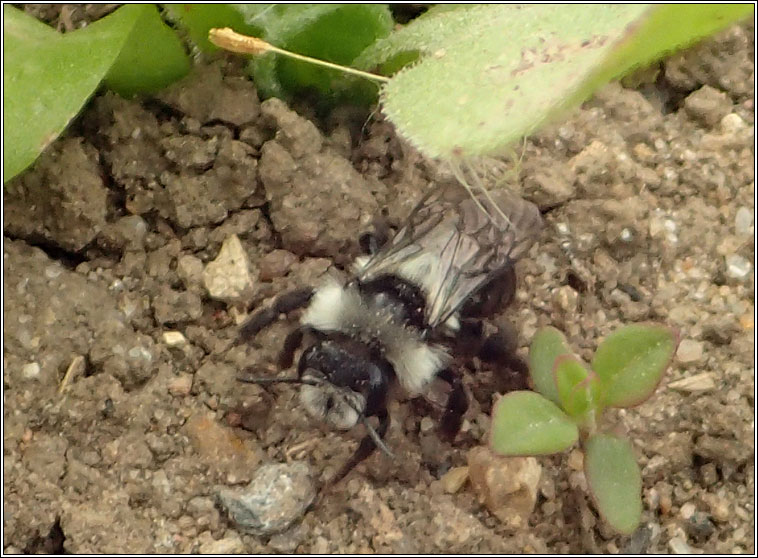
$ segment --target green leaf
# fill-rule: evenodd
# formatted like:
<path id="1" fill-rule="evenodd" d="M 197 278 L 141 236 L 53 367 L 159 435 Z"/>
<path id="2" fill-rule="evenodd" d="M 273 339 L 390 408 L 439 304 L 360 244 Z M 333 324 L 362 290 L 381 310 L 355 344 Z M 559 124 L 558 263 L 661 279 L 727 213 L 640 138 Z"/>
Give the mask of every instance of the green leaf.
<path id="1" fill-rule="evenodd" d="M 642 509 L 641 492 L 641 474 L 632 447 L 628 441 L 606 434 L 598 434 L 589 438 L 586 445 L 584 463 L 587 482 L 598 510 L 608 524 L 620 533 L 628 535 L 634 532 L 640 522 Z"/>
<path id="2" fill-rule="evenodd" d="M 142 10 L 142 6 L 135 5 L 122 7 L 112 14 L 84 28 L 63 35 L 6 3 L 3 7 L 4 51 L 4 160 L 3 164 L 4 180 L 8 180 L 29 166 L 49 143 L 59 135 L 92 94 L 115 60 Z"/>
<path id="3" fill-rule="evenodd" d="M 598 383 L 596 375 L 578 358 L 573 355 L 563 355 L 556 359 L 553 372 L 554 379 L 562 408 L 572 417 L 577 418 L 584 416 L 589 410 L 597 410 L 598 394 Z"/>
<path id="4" fill-rule="evenodd" d="M 427 156 L 448 158 L 500 154 L 513 142 L 531 133 L 547 120 L 556 118 L 563 110 L 584 100 L 599 86 L 610 79 L 686 45 L 751 13 L 752 5 L 716 6 L 669 5 L 652 7 L 641 4 L 504 5 L 468 5 L 452 10 L 433 10 L 368 48 L 354 63 L 361 68 L 383 67 L 388 71 L 399 63 L 421 59 L 397 73 L 382 91 L 383 109 L 400 133 Z"/>
<path id="5" fill-rule="evenodd" d="M 495 404 L 492 414 L 492 424 L 490 436 L 490 448 L 501 455 L 546 455 L 566 450 L 578 440 L 578 429 L 575 423 L 551 401 L 536 393 L 529 391 L 515 391 L 505 395 Z"/>
<path id="6" fill-rule="evenodd" d="M 530 374 L 536 390 L 555 403 L 559 403 L 560 399 L 556 386 L 553 371 L 556 359 L 562 355 L 571 354 L 571 351 L 563 334 L 554 327 L 546 327 L 539 330 L 535 335 L 530 346 L 529 355 L 529 366 Z"/>
<path id="7" fill-rule="evenodd" d="M 154 5 L 127 5 L 82 29 L 62 34 L 10 5 L 4 5 L 4 112 L 3 121 L 5 134 L 3 171 L 6 182 L 30 165 L 48 144 L 61 133 L 106 76 L 110 84 L 121 93 L 129 94 L 144 90 L 152 91 L 183 75 L 189 67 L 189 62 L 175 34 L 161 22 Z"/>
<path id="8" fill-rule="evenodd" d="M 126 97 L 139 93 L 154 93 L 186 75 L 190 68 L 190 62 L 182 44 L 175 32 L 164 23 L 155 5 L 141 5 L 141 13 L 134 25 L 128 39 L 106 77 L 105 81 L 109 88 Z"/>
<path id="9" fill-rule="evenodd" d="M 602 342 L 595 353 L 592 363 L 592 367 L 599 377 L 603 394 L 603 404 L 612 407 L 629 407 L 639 404 L 652 395 L 660 381 L 676 349 L 678 341 L 675 332 L 666 326 L 658 325 L 633 324 L 619 329 Z"/>

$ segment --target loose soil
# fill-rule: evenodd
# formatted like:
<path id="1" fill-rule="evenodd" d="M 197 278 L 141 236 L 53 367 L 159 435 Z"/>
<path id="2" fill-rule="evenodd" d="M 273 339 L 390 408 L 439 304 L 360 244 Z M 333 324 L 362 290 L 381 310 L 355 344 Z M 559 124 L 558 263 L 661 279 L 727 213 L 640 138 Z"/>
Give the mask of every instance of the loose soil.
<path id="1" fill-rule="evenodd" d="M 155 98 L 128 101 L 107 93 L 98 94 L 68 130 L 29 170 L 6 185 L 4 213 L 4 551 L 96 553 L 190 552 L 305 553 L 359 552 L 572 553 L 754 552 L 754 48 L 752 27 L 737 27 L 661 65 L 657 74 L 628 89 L 614 83 L 559 122 L 526 141 L 511 161 L 489 161 L 481 174 L 539 204 L 546 220 L 543 235 L 518 266 L 519 288 L 515 302 L 500 319 L 518 331 L 522 356 L 538 326 L 560 327 L 583 357 L 589 357 L 601 338 L 628 322 L 655 321 L 676 326 L 683 341 L 657 394 L 639 407 L 614 413 L 611 421 L 632 440 L 643 472 L 644 523 L 633 537 L 615 536 L 594 513 L 574 456 L 543 457 L 537 504 L 526 528 L 507 527 L 480 504 L 469 482 L 450 495 L 439 479 L 485 442 L 498 375 L 478 365 L 464 378 L 471 401 L 463 431 L 453 446 L 440 442 L 413 401 L 396 401 L 387 442 L 397 457 L 374 454 L 283 534 L 260 537 L 240 532 L 216 507 L 217 489 L 248 484 L 260 463 L 304 460 L 322 481 L 330 477 L 354 449 L 361 433 L 329 432 L 302 415 L 294 388 L 241 385 L 234 378 L 249 366 L 260 374 L 276 374 L 276 355 L 291 324 L 283 319 L 246 346 L 231 345 L 246 312 L 293 286 L 312 285 L 330 265 L 345 266 L 357 253 L 357 236 L 382 212 L 399 224 L 420 194 L 450 176 L 398 139 L 389 123 L 341 107 L 324 121 L 275 99 L 260 103 L 254 87 L 233 59 L 201 65 L 191 77 Z M 251 266 L 252 285 L 243 300 L 212 300 L 203 285 L 203 269 L 230 235 L 238 235 Z"/>

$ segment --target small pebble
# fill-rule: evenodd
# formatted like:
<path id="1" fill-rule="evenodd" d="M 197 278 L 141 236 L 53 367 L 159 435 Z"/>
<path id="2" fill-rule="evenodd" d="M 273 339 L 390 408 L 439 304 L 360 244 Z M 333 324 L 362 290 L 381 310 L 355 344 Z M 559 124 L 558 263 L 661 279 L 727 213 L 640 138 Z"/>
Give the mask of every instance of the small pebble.
<path id="1" fill-rule="evenodd" d="M 575 471 L 583 471 L 583 464 L 584 457 L 582 452 L 577 449 L 573 449 L 569 455 L 568 460 L 568 464 L 571 469 Z"/>
<path id="2" fill-rule="evenodd" d="M 727 522 L 732 515 L 730 511 L 728 503 L 724 500 L 720 498 L 712 500 L 710 507 L 710 511 L 712 516 L 716 521 L 721 522 Z"/>
<path id="3" fill-rule="evenodd" d="M 710 487 L 718 482 L 718 474 L 717 469 L 715 464 L 711 462 L 712 463 L 707 463 L 700 468 L 700 474 L 702 482 L 705 487 Z"/>
<path id="4" fill-rule="evenodd" d="M 201 260 L 195 256 L 191 255 L 183 255 L 178 259 L 176 268 L 177 274 L 187 289 L 190 289 L 200 285 L 202 281 L 203 268 L 203 264 Z"/>
<path id="5" fill-rule="evenodd" d="M 715 389 L 715 382 L 711 373 L 707 372 L 688 377 L 669 383 L 668 387 L 677 391 L 693 393 L 691 392 L 703 392 Z"/>
<path id="6" fill-rule="evenodd" d="M 435 425 L 433 420 L 429 417 L 423 417 L 420 422 L 420 432 L 425 433 L 429 432 L 434 429 Z"/>
<path id="7" fill-rule="evenodd" d="M 239 554 L 244 552 L 245 547 L 239 536 L 234 535 L 232 536 L 204 543 L 199 547 L 198 552 L 201 554 L 209 554 L 220 555 Z"/>
<path id="8" fill-rule="evenodd" d="M 187 345 L 187 340 L 181 332 L 177 331 L 167 331 L 163 333 L 163 340 L 165 344 L 171 347 L 179 347 Z"/>
<path id="9" fill-rule="evenodd" d="M 725 132 L 734 134 L 735 133 L 746 128 L 746 123 L 738 114 L 734 113 L 730 113 L 723 117 L 720 122 L 721 129 Z"/>
<path id="10" fill-rule="evenodd" d="M 697 541 L 707 540 L 715 531 L 715 526 L 707 514 L 700 512 L 695 512 L 688 520 L 685 524 L 684 527 L 689 537 Z"/>
<path id="11" fill-rule="evenodd" d="M 61 274 L 63 270 L 62 266 L 57 264 L 56 264 L 45 267 L 45 276 L 50 279 L 57 278 Z"/>
<path id="12" fill-rule="evenodd" d="M 578 303 L 578 294 L 571 286 L 563 286 L 556 289 L 553 294 L 553 301 L 556 308 L 565 312 L 569 312 L 570 313 L 576 311 Z"/>
<path id="13" fill-rule="evenodd" d="M 703 352 L 703 346 L 701 342 L 696 341 L 689 339 L 685 339 L 681 341 L 678 349 L 676 355 L 679 362 L 686 363 L 695 362 L 701 359 Z"/>
<path id="14" fill-rule="evenodd" d="M 673 554 L 693 554 L 693 549 L 688 545 L 686 541 L 678 537 L 674 537 L 669 542 L 669 547 Z"/>
<path id="15" fill-rule="evenodd" d="M 292 554 L 303 541 L 307 534 L 307 530 L 302 523 L 294 526 L 286 531 L 274 535 L 269 539 L 268 544 L 269 547 L 280 553 L 287 554 Z"/>
<path id="16" fill-rule="evenodd" d="M 729 277 L 736 279 L 744 279 L 750 274 L 752 267 L 751 262 L 745 258 L 736 254 L 728 254 L 725 259 L 727 268 L 726 272 Z"/>
<path id="17" fill-rule="evenodd" d="M 695 514 L 696 510 L 696 505 L 690 502 L 686 502 L 688 503 L 683 504 L 680 510 L 680 516 L 684 519 L 689 519 Z"/>
<path id="18" fill-rule="evenodd" d="M 744 236 L 751 236 L 753 231 L 753 214 L 749 208 L 742 206 L 737 210 L 735 218 L 735 231 L 737 235 Z"/>
<path id="19" fill-rule="evenodd" d="M 310 549 L 313 554 L 325 554 L 328 552 L 329 548 L 328 540 L 322 536 L 318 536 Z"/>
<path id="20" fill-rule="evenodd" d="M 280 249 L 272 251 L 261 258 L 259 263 L 260 273 L 260 279 L 263 281 L 270 281 L 275 278 L 285 276 L 292 266 L 298 259 L 296 255 L 289 251 Z"/>
<path id="21" fill-rule="evenodd" d="M 167 386 L 168 390 L 171 395 L 179 397 L 180 396 L 185 396 L 189 394 L 191 390 L 193 381 L 193 374 L 181 374 L 169 380 Z"/>
<path id="22" fill-rule="evenodd" d="M 38 377 L 40 373 L 40 365 L 36 362 L 32 362 L 25 365 L 22 369 L 22 374 L 25 379 L 34 379 Z"/>
<path id="23" fill-rule="evenodd" d="M 468 479 L 469 473 L 468 467 L 457 467 L 450 470 L 442 476 L 440 480 L 445 491 L 450 494 L 458 492 Z"/>
<path id="24" fill-rule="evenodd" d="M 486 447 L 475 447 L 468 452 L 469 478 L 479 501 L 487 507 L 491 513 L 506 525 L 518 527 L 526 525 L 536 503 L 542 468 L 534 457 L 504 457 L 496 455 Z"/>
<path id="25" fill-rule="evenodd" d="M 684 99 L 684 109 L 693 119 L 698 120 L 708 126 L 713 126 L 720 122 L 722 118 L 731 112 L 732 107 L 732 103 L 726 93 L 707 85 L 705 85 Z"/>

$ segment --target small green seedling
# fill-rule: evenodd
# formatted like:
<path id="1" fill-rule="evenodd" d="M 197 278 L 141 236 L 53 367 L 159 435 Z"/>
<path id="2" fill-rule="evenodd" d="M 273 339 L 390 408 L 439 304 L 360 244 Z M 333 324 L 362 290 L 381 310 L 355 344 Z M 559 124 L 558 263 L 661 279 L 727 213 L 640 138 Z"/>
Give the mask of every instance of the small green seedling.
<path id="1" fill-rule="evenodd" d="M 584 451 L 584 469 L 589 488 L 598 510 L 611 527 L 623 534 L 631 534 L 639 524 L 642 510 L 641 491 L 641 474 L 631 444 L 626 440 L 599 430 L 598 424 L 603 411 L 610 407 L 626 408 L 636 406 L 649 398 L 657 387 L 676 349 L 678 338 L 673 329 L 660 325 L 633 324 L 617 330 L 600 344 L 589 366 L 571 352 L 564 337 L 557 329 L 550 327 L 541 329 L 532 341 L 529 356 L 530 375 L 537 393 L 530 391 L 511 392 L 502 397 L 493 409 L 490 445 L 496 453 L 511 456 L 531 456 L 552 454 L 567 450 L 579 440 Z"/>

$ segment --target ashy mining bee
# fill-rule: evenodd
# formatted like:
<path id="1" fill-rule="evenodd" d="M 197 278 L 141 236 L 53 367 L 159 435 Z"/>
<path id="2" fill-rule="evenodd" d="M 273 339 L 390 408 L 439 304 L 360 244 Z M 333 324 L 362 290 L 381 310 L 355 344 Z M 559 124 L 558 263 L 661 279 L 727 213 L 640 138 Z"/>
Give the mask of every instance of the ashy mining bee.
<path id="1" fill-rule="evenodd" d="M 249 340 L 283 314 L 305 306 L 299 326 L 287 335 L 280 356 L 280 367 L 289 369 L 298 348 L 305 346 L 299 359 L 296 378 L 264 378 L 240 377 L 241 381 L 262 384 L 286 382 L 300 385 L 300 401 L 309 414 L 334 428 L 348 430 L 361 421 L 368 431 L 355 452 L 330 482 L 337 482 L 378 447 L 391 455 L 383 440 L 389 425 L 388 400 L 396 385 L 411 397 L 422 396 L 436 377 L 448 383 L 451 388 L 441 416 L 440 435 L 451 442 L 458 432 L 469 403 L 455 363 L 461 355 L 474 356 L 508 367 L 517 360 L 511 350 L 483 336 L 482 320 L 499 312 L 511 302 L 515 289 L 514 262 L 528 250 L 541 230 L 542 220 L 537 206 L 504 190 L 470 195 L 459 186 L 433 189 L 417 205 L 394 237 L 379 231 L 361 236 L 360 243 L 365 255 L 357 257 L 347 278 L 328 276 L 319 287 L 299 289 L 279 295 L 270 306 L 257 310 L 241 327 L 240 340 Z M 372 416 L 378 420 L 376 428 L 367 420 Z"/>

